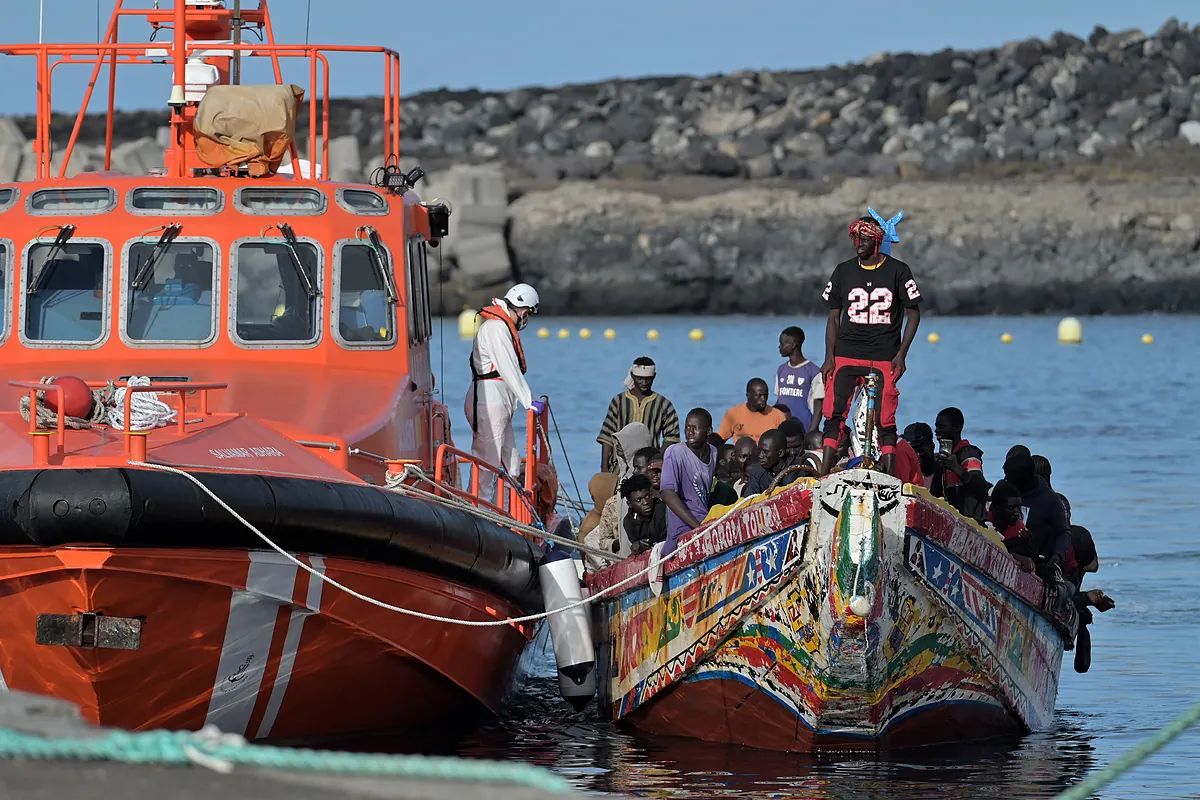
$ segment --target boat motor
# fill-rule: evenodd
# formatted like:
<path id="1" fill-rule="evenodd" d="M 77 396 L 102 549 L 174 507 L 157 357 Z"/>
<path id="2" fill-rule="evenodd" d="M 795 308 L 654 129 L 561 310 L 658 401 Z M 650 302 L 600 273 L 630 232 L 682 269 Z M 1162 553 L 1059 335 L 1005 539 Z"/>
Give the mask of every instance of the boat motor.
<path id="1" fill-rule="evenodd" d="M 595 654 L 588 606 L 577 606 L 569 610 L 550 614 L 547 619 L 559 677 L 560 694 L 577 710 L 581 710 L 596 693 Z M 581 602 L 583 598 L 581 583 L 575 560 L 564 550 L 551 548 L 544 556 L 538 570 L 545 611 L 549 613 Z"/>

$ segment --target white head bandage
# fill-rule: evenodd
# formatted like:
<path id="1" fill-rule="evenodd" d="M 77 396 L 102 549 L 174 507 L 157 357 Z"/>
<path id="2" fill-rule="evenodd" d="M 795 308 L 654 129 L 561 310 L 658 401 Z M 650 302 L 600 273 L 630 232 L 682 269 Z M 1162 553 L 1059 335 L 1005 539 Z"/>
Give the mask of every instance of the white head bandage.
<path id="1" fill-rule="evenodd" d="M 656 373 L 656 367 L 653 365 L 644 365 L 634 364 L 631 368 L 629 374 L 624 382 L 626 389 L 631 390 L 634 388 L 634 377 L 654 377 Z"/>

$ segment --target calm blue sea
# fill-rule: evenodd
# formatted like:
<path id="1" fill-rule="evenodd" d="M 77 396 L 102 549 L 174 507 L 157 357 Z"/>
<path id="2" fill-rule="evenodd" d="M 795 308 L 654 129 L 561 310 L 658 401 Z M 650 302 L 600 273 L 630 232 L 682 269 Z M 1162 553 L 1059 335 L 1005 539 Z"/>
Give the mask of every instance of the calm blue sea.
<path id="1" fill-rule="evenodd" d="M 941 408 L 955 404 L 966 414 L 966 437 L 983 448 L 988 478 L 997 479 L 1005 451 L 1020 442 L 1052 460 L 1054 488 L 1070 497 L 1075 521 L 1093 530 L 1102 566 L 1087 585 L 1104 588 L 1119 604 L 1093 625 L 1093 666 L 1087 675 L 1075 674 L 1066 655 L 1054 729 L 1015 741 L 916 753 L 885 761 L 845 758 L 813 759 L 636 735 L 596 722 L 593 709 L 579 715 L 557 699 L 550 654 L 544 654 L 537 674 L 506 718 L 451 743 L 450 751 L 469 756 L 523 760 L 555 769 L 583 791 L 677 798 L 1045 798 L 1118 757 L 1200 698 L 1200 532 L 1200 433 L 1194 408 L 1200 393 L 1200 318 L 1151 316 L 1083 319 L 1084 344 L 1064 347 L 1056 343 L 1057 318 L 926 318 L 901 383 L 899 424 L 932 420 Z M 682 412 L 703 405 L 716 415 L 744 399 L 745 381 L 756 376 L 771 380 L 778 362 L 776 339 L 784 326 L 800 323 L 810 339 L 805 352 L 819 362 L 823 349 L 823 319 L 708 317 L 536 319 L 525 335 L 533 392 L 550 396 L 581 491 L 600 460 L 594 435 L 633 358 L 647 354 L 658 362 L 657 388 Z M 1200 798 L 1200 726 L 1101 793 L 1103 798 Z M 455 319 L 446 319 L 432 356 L 460 444 L 470 445 L 462 409 L 469 342 L 459 340 Z M 703 341 L 689 341 L 688 330 L 703 329 Z M 552 331 L 549 339 L 535 336 L 541 326 Z M 939 344 L 925 342 L 929 332 L 939 333 Z M 615 340 L 602 337 L 606 327 L 617 331 Z M 577 335 L 584 326 L 593 333 L 586 341 Z M 645 338 L 651 328 L 661 334 L 655 342 Z M 1153 334 L 1154 344 L 1142 344 L 1143 333 Z M 559 474 L 571 481 L 559 455 Z"/>

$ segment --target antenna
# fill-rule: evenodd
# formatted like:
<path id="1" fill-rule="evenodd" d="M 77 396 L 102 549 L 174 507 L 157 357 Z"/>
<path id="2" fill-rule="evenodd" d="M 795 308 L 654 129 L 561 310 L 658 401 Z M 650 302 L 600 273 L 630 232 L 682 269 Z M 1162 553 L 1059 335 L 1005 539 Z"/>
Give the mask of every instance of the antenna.
<path id="1" fill-rule="evenodd" d="M 39 37 L 38 41 L 41 45 L 43 42 L 43 31 L 44 9 L 44 0 L 39 0 Z"/>

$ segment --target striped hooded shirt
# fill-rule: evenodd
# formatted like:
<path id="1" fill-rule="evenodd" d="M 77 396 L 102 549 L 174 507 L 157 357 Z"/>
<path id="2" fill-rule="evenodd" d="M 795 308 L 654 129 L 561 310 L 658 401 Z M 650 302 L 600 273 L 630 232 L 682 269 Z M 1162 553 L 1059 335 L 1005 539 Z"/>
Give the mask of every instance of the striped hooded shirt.
<path id="1" fill-rule="evenodd" d="M 666 397 L 654 392 L 643 400 L 638 400 L 629 391 L 613 396 L 596 442 L 616 447 L 615 434 L 630 423 L 641 422 L 650 430 L 653 446 L 661 450 L 680 441 L 680 429 L 678 416 L 672 403 Z M 609 469 L 615 466 L 610 462 Z"/>

